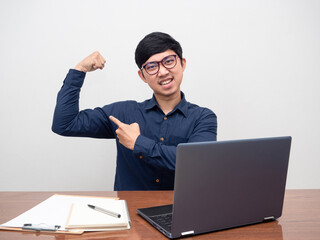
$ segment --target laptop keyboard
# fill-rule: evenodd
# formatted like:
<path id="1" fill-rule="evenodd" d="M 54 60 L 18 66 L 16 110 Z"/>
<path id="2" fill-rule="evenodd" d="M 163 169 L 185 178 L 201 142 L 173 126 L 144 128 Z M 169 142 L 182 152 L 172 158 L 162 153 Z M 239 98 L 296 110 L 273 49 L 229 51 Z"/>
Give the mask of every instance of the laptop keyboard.
<path id="1" fill-rule="evenodd" d="M 169 232 L 170 232 L 172 223 L 172 213 L 166 213 L 168 214 L 163 214 L 150 217 L 151 219 L 157 223 L 162 227 Z"/>

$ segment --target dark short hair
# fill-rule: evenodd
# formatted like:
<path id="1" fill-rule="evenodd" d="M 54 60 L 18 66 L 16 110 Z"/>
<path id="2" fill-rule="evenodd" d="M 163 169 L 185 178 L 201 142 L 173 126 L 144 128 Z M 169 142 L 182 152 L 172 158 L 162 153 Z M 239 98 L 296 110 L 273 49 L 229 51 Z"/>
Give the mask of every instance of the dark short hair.
<path id="1" fill-rule="evenodd" d="M 145 36 L 139 43 L 136 49 L 135 54 L 135 59 L 137 66 L 141 69 L 143 63 L 145 63 L 152 55 L 163 52 L 169 50 L 169 49 L 174 51 L 182 61 L 182 49 L 180 43 L 173 38 L 168 34 L 160 32 L 154 32 Z"/>

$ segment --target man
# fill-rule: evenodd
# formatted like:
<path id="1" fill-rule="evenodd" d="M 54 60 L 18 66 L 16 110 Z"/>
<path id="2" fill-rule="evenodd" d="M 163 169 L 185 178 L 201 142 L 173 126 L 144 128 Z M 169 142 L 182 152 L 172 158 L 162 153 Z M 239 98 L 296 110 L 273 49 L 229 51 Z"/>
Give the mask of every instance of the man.
<path id="1" fill-rule="evenodd" d="M 207 141 L 215 141 L 217 133 L 217 117 L 211 110 L 187 102 L 180 88 L 187 60 L 182 57 L 182 49 L 179 43 L 168 34 L 155 32 L 148 35 L 138 44 L 135 54 L 135 59 L 139 69 L 138 74 L 143 81 L 148 84 L 153 91 L 153 97 L 141 103 L 134 101 L 128 101 L 112 103 L 101 108 L 90 109 L 79 111 L 79 95 L 86 73 L 98 69 L 103 69 L 106 61 L 99 52 L 95 52 L 77 64 L 75 68 L 70 70 L 58 95 L 53 121 L 52 129 L 55 133 L 65 136 L 75 136 L 101 138 L 115 138 L 117 145 L 117 163 L 114 190 L 172 190 L 174 186 L 176 148 L 179 143 Z"/>

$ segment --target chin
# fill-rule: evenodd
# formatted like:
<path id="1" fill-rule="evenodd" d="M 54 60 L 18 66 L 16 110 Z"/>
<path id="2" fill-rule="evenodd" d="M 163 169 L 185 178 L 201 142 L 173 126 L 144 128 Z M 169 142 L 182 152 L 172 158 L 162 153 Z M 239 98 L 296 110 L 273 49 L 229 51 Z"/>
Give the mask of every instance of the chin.
<path id="1" fill-rule="evenodd" d="M 161 93 L 159 93 L 163 96 L 164 96 L 168 97 L 173 96 L 177 94 L 180 94 L 180 90 L 175 90 L 171 89 L 167 91 L 161 91 Z"/>

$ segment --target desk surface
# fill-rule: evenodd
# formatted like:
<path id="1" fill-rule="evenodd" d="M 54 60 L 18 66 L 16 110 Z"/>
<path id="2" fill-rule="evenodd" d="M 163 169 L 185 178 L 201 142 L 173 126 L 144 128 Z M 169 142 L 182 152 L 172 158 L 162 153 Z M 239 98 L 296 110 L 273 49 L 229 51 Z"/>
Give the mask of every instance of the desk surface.
<path id="1" fill-rule="evenodd" d="M 0 224 L 4 223 L 19 215 L 29 209 L 56 193 L 65 194 L 95 196 L 116 196 L 127 201 L 132 222 L 132 226 L 131 230 L 106 232 L 85 233 L 81 235 L 49 234 L 43 234 L 24 232 L 0 231 L 0 239 L 6 240 L 27 239 L 38 239 L 36 240 L 49 239 L 63 240 L 72 239 L 84 239 L 88 240 L 99 239 L 167 239 L 160 233 L 139 216 L 135 213 L 137 208 L 169 204 L 173 201 L 173 191 L 137 191 L 129 192 L 125 191 L 123 192 L 0 192 Z M 267 223 L 258 224 L 200 235 L 183 239 L 202 239 L 229 240 L 234 239 L 257 240 L 261 239 L 266 240 L 278 240 L 282 239 L 287 240 L 299 239 L 310 240 L 320 240 L 320 190 L 287 190 L 284 203 L 283 214 L 278 220 Z"/>

